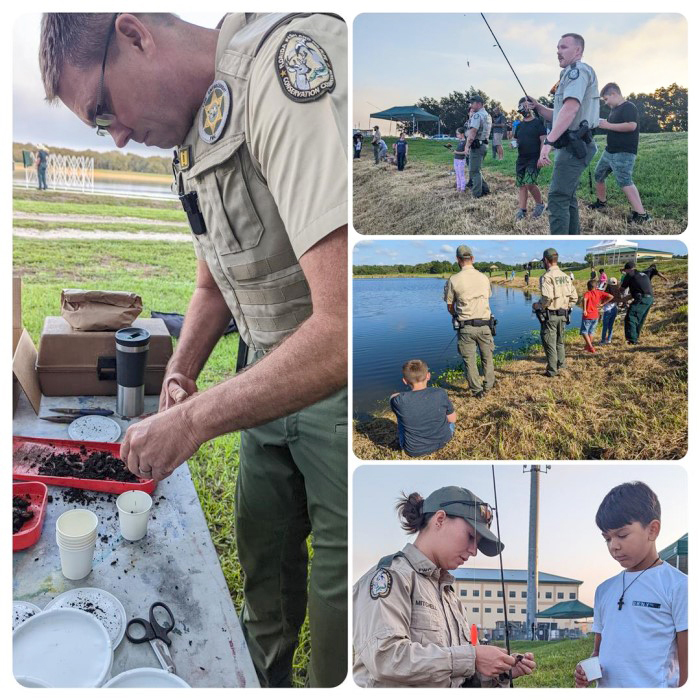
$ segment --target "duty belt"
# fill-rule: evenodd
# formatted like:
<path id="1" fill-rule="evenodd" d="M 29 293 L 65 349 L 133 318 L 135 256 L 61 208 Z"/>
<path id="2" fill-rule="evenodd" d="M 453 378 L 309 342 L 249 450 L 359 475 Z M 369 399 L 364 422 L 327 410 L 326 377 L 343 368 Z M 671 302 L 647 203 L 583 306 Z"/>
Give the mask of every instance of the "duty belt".
<path id="1" fill-rule="evenodd" d="M 567 314 L 567 310 L 565 309 L 551 310 L 550 308 L 549 313 L 553 315 L 564 316 Z"/>
<path id="2" fill-rule="evenodd" d="M 489 326 L 490 320 L 480 319 L 478 320 L 465 320 L 459 321 L 460 327 L 461 328 L 465 326 L 472 326 L 476 327 Z"/>

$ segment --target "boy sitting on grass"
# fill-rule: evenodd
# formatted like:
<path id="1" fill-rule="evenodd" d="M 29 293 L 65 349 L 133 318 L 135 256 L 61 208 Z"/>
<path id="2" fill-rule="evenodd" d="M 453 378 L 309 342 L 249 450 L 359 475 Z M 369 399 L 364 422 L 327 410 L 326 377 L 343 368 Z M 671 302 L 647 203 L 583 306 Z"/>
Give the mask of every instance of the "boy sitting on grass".
<path id="1" fill-rule="evenodd" d="M 456 413 L 446 391 L 441 388 L 427 386 L 431 376 L 426 363 L 418 358 L 404 363 L 402 382 L 410 387 L 410 391 L 393 394 L 390 398 L 390 405 L 397 418 L 399 446 L 410 456 L 415 457 L 432 453 L 440 449 L 451 439 L 455 429 Z"/>
<path id="2" fill-rule="evenodd" d="M 596 280 L 590 279 L 587 284 L 588 291 L 583 295 L 583 313 L 580 330 L 580 335 L 583 337 L 585 345 L 585 351 L 592 353 L 596 352 L 592 340 L 600 313 L 601 305 L 606 304 L 614 299 L 613 295 L 597 288 Z"/>
<path id="3" fill-rule="evenodd" d="M 600 529 L 611 555 L 625 570 L 599 585 L 595 593 L 593 630 L 595 634 L 593 656 L 598 656 L 602 672 L 598 687 L 680 687 L 687 681 L 688 664 L 687 576 L 659 558 L 655 543 L 660 531 L 661 508 L 656 494 L 643 482 L 629 482 L 615 487 L 606 495 L 596 514 L 596 524 Z M 590 683 L 583 669 L 578 664 L 575 671 L 575 687 L 586 687 Z"/>

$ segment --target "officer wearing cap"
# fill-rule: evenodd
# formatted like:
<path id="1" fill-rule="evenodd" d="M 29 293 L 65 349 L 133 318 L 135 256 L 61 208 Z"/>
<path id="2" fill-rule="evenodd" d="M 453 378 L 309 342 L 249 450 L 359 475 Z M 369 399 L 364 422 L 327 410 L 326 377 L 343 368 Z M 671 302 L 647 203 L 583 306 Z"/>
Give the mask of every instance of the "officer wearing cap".
<path id="1" fill-rule="evenodd" d="M 624 322 L 625 337 L 628 344 L 633 345 L 638 344 L 643 325 L 653 303 L 653 290 L 651 279 L 644 273 L 637 270 L 634 262 L 626 262 L 621 271 L 625 273 L 620 288 L 621 295 L 625 293 L 625 289 L 629 291 L 629 297 L 623 297 L 623 300 L 631 300 Z"/>
<path id="2" fill-rule="evenodd" d="M 487 153 L 489 136 L 491 131 L 492 119 L 484 107 L 484 99 L 476 93 L 470 100 L 470 117 L 466 125 L 467 129 L 466 150 L 469 154 L 469 174 L 472 195 L 476 198 L 489 194 L 490 189 L 481 172 L 481 165 Z"/>
<path id="3" fill-rule="evenodd" d="M 558 252 L 553 248 L 547 248 L 543 254 L 542 261 L 546 270 L 539 280 L 541 297 L 539 301 L 534 303 L 532 308 L 537 315 L 541 325 L 540 335 L 546 358 L 547 367 L 544 376 L 552 377 L 557 376 L 560 370 L 564 369 L 566 361 L 565 354 L 564 334 L 570 311 L 575 305 L 578 299 L 578 295 L 573 283 L 567 274 L 561 271 L 558 265 Z"/>
<path id="4" fill-rule="evenodd" d="M 485 394 L 493 388 L 495 380 L 493 357 L 494 345 L 492 329 L 493 324 L 489 302 L 491 294 L 491 285 L 487 276 L 474 268 L 474 258 L 471 248 L 466 245 L 459 245 L 456 251 L 456 258 L 461 271 L 451 276 L 445 285 L 444 298 L 448 310 L 458 327 L 458 348 L 465 365 L 465 375 L 472 395 L 477 398 L 483 398 Z M 481 357 L 483 372 L 483 381 L 480 375 L 477 363 L 477 349 Z"/>
<path id="5" fill-rule="evenodd" d="M 415 541 L 396 553 L 382 558 L 378 564 L 360 578 L 353 588 L 353 614 L 354 680 L 360 687 L 509 687 L 509 671 L 513 678 L 532 673 L 536 666 L 532 653 L 523 654 L 519 661 L 497 646 L 472 645 L 468 615 L 454 588 L 455 577 L 450 573 L 479 552 L 491 557 L 497 556 L 504 547 L 490 528 L 493 515 L 490 506 L 466 488 L 449 486 L 438 489 L 424 499 L 417 493 L 401 497 L 397 507 L 403 531 L 417 534 Z"/>
<path id="6" fill-rule="evenodd" d="M 197 261 L 197 281 L 177 348 L 166 372 L 159 413 L 128 428 L 120 453 L 132 472 L 159 480 L 168 476 L 208 439 L 241 430 L 235 516 L 238 553 L 245 576 L 241 624 L 262 686 L 290 686 L 293 657 L 307 604 L 307 536 L 313 531 L 314 553 L 308 597 L 311 643 L 310 684 L 336 686 L 346 675 L 347 460 L 346 456 L 347 384 L 346 312 L 347 198 L 346 177 L 347 67 L 346 28 L 342 19 L 318 14 L 228 14 L 215 29 L 200 28 L 170 14 L 49 13 L 41 21 L 40 68 L 48 100 L 59 99 L 86 124 L 112 136 L 118 148 L 132 141 L 176 150 L 173 165 L 175 186 L 190 224 Z M 205 391 L 197 391 L 196 378 L 233 315 L 243 342 L 237 356 L 241 373 Z"/>
<path id="7" fill-rule="evenodd" d="M 551 165 L 550 155 L 553 148 L 557 150 L 548 197 L 548 206 L 550 233 L 556 235 L 579 234 L 580 230 L 578 206 L 576 191 L 582 174 L 595 155 L 597 148 L 589 131 L 598 126 L 600 107 L 597 79 L 594 69 L 581 60 L 585 45 L 583 37 L 573 32 L 562 35 L 557 46 L 557 54 L 561 71 L 554 95 L 554 108 L 550 108 L 529 98 L 529 106 L 537 111 L 545 120 L 552 123 L 552 127 L 541 148 L 538 166 Z"/>

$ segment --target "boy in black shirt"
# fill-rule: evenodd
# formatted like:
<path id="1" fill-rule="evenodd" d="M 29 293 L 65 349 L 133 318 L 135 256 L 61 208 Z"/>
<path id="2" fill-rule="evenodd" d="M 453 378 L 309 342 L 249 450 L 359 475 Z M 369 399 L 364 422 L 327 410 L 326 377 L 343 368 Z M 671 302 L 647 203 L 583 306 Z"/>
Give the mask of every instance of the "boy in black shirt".
<path id="1" fill-rule="evenodd" d="M 601 97 L 611 109 L 608 119 L 600 119 L 599 127 L 608 131 L 606 147 L 596 167 L 595 174 L 597 201 L 589 207 L 600 210 L 606 206 L 606 191 L 605 180 L 611 172 L 632 206 L 632 211 L 628 218 L 629 223 L 646 223 L 652 219 L 642 205 L 639 193 L 632 180 L 632 175 L 638 147 L 639 137 L 638 111 L 635 105 L 624 98 L 618 85 L 614 83 L 608 83 L 602 88 Z"/>
<path id="2" fill-rule="evenodd" d="M 535 202 L 535 207 L 533 211 L 533 218 L 540 218 L 545 208 L 541 193 L 537 185 L 539 170 L 537 164 L 541 147 L 547 133 L 543 123 L 539 118 L 535 118 L 531 110 L 526 109 L 524 105 L 526 98 L 522 97 L 518 105 L 518 112 L 523 116 L 514 133 L 514 138 L 517 139 L 518 155 L 516 162 L 516 184 L 519 188 L 518 197 L 518 209 L 515 216 L 516 222 L 524 219 L 527 215 L 527 205 L 528 193 L 532 195 Z"/>

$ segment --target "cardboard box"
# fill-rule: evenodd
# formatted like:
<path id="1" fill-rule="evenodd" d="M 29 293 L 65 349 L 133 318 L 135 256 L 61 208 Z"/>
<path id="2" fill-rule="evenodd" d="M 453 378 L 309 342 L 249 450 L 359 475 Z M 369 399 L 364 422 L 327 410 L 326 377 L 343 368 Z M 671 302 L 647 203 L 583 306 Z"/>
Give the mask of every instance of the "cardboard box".
<path id="1" fill-rule="evenodd" d="M 38 414 L 42 396 L 36 369 L 36 363 L 37 353 L 36 348 L 28 332 L 23 329 L 21 307 L 21 294 L 22 286 L 20 277 L 13 276 L 13 415 L 16 409 L 21 391 L 23 390 L 34 410 Z"/>
<path id="2" fill-rule="evenodd" d="M 41 391 L 48 396 L 117 395 L 115 331 L 96 331 L 86 332 L 73 330 L 65 319 L 60 317 L 46 317 L 38 351 L 37 367 Z M 160 394 L 166 366 L 172 354 L 172 341 L 164 322 L 160 319 L 136 319 L 132 325 L 149 331 L 151 335 L 148 354 L 145 383 L 145 394 Z"/>

